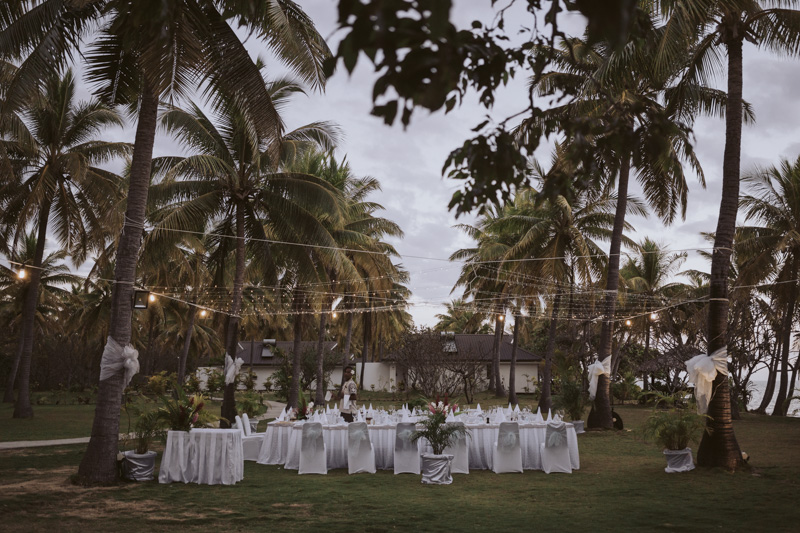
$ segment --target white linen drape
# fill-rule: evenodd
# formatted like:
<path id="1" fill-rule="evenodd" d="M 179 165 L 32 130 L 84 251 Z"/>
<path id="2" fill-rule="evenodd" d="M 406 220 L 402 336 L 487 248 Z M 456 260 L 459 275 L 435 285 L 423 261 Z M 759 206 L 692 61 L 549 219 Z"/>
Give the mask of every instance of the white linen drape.
<path id="1" fill-rule="evenodd" d="M 588 371 L 590 380 L 589 389 L 589 396 L 592 401 L 596 396 L 598 380 L 600 375 L 605 375 L 610 376 L 611 368 L 611 356 L 609 356 L 601 362 L 597 360 L 589 366 Z"/>
<path id="2" fill-rule="evenodd" d="M 708 405 L 712 390 L 712 384 L 718 372 L 726 376 L 728 375 L 727 362 L 727 348 L 724 347 L 717 350 L 710 355 L 704 354 L 700 354 L 688 360 L 686 364 L 689 382 L 694 383 L 698 410 L 698 414 L 706 414 L 708 410 Z"/>
<path id="3" fill-rule="evenodd" d="M 127 387 L 134 375 L 139 371 L 138 352 L 132 345 L 122 346 L 109 336 L 107 340 L 101 360 L 100 381 L 104 381 L 116 374 L 123 368 L 125 372 L 125 387 Z"/>

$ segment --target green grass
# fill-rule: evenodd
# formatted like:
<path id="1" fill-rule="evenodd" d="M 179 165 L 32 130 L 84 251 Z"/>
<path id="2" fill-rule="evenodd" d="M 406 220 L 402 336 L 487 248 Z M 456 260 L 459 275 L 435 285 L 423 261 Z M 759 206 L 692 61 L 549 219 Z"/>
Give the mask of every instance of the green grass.
<path id="1" fill-rule="evenodd" d="M 647 415 L 649 409 L 623 406 L 615 408 L 633 431 L 589 432 L 579 437 L 582 468 L 571 475 L 532 473 L 501 475 L 480 471 L 456 476 L 452 486 L 422 486 L 419 477 L 380 471 L 375 475 L 348 476 L 344 470 L 331 471 L 328 476 L 298 476 L 296 472 L 246 462 L 244 480 L 232 487 L 149 483 L 127 483 L 105 488 L 72 487 L 66 479 L 77 470 L 85 446 L 70 446 L 0 451 L 0 506 L 4 531 L 56 530 L 61 531 L 111 530 L 122 532 L 152 530 L 306 531 L 320 527 L 327 531 L 507 531 L 656 531 L 679 530 L 706 531 L 796 531 L 800 513 L 795 497 L 800 486 L 800 420 L 747 415 L 734 426 L 741 448 L 751 456 L 749 469 L 732 474 L 716 469 L 698 469 L 686 474 L 664 474 L 665 461 L 659 449 L 638 439 L 635 429 Z"/>

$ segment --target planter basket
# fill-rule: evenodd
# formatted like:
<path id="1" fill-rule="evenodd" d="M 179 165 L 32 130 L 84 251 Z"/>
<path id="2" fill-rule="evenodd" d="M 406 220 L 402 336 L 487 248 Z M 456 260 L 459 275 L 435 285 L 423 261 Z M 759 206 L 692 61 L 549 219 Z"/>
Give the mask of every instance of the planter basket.
<path id="1" fill-rule="evenodd" d="M 668 466 L 665 468 L 665 472 L 670 473 L 688 472 L 695 468 L 693 461 L 691 449 L 688 447 L 682 450 L 671 450 L 665 449 L 663 452 L 667 459 Z"/>
<path id="2" fill-rule="evenodd" d="M 452 484 L 451 467 L 451 463 L 454 456 L 449 454 L 437 455 L 426 453 L 422 455 L 422 484 Z"/>
<path id="3" fill-rule="evenodd" d="M 123 461 L 123 476 L 127 479 L 133 481 L 152 481 L 154 477 L 156 451 L 149 451 L 144 454 L 137 454 L 133 451 L 125 451 Z"/>
<path id="4" fill-rule="evenodd" d="M 572 421 L 572 423 L 575 429 L 576 434 L 580 434 L 585 433 L 584 426 L 584 421 L 582 420 L 575 420 L 577 421 Z"/>

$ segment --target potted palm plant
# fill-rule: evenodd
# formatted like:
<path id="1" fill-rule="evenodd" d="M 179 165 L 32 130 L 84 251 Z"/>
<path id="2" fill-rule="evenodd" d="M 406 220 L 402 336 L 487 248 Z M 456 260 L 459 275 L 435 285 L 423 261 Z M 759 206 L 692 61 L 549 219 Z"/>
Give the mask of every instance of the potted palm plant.
<path id="1" fill-rule="evenodd" d="M 422 483 L 429 484 L 452 484 L 452 477 L 450 471 L 453 455 L 443 453 L 446 448 L 454 444 L 456 440 L 467 432 L 462 425 L 451 424 L 446 421 L 448 414 L 456 412 L 459 404 L 448 405 L 447 400 L 428 404 L 429 413 L 427 417 L 418 424 L 423 427 L 414 432 L 411 440 L 415 442 L 422 438 L 426 439 L 431 444 L 433 454 L 422 454 Z"/>
<path id="2" fill-rule="evenodd" d="M 150 481 L 154 479 L 155 464 L 157 453 L 149 449 L 154 439 L 162 432 L 163 426 L 158 411 L 145 409 L 139 406 L 134 406 L 128 409 L 137 416 L 133 426 L 134 444 L 134 449 L 122 452 L 122 473 L 124 478 L 133 481 Z"/>
<path id="3" fill-rule="evenodd" d="M 685 472 L 695 469 L 689 443 L 698 441 L 706 424 L 706 416 L 697 414 L 694 408 L 678 406 L 677 397 L 671 396 L 656 395 L 659 397 L 652 413 L 646 420 L 642 428 L 642 432 L 645 439 L 654 442 L 662 447 L 668 463 L 664 471 L 668 473 Z M 660 407 L 664 403 L 670 404 L 667 408 Z"/>

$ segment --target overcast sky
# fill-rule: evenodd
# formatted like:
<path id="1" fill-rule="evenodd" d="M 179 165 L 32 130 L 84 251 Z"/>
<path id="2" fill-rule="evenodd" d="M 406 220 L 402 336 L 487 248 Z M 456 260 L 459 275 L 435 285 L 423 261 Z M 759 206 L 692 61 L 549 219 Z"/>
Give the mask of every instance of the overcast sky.
<path id="1" fill-rule="evenodd" d="M 443 303 L 461 294 L 450 294 L 461 264 L 443 261 L 455 251 L 473 244 L 467 236 L 452 226 L 458 223 L 473 223 L 475 217 L 463 216 L 457 221 L 446 207 L 457 184 L 442 178 L 441 170 L 447 155 L 471 135 L 470 129 L 482 121 L 487 112 L 472 99 L 448 114 L 416 111 L 409 128 L 385 126 L 381 119 L 370 115 L 372 88 L 375 77 L 370 63 L 363 56 L 352 76 L 342 69 L 329 80 L 325 93 L 310 93 L 308 97 L 297 97 L 283 114 L 289 128 L 319 120 L 335 121 L 346 135 L 336 154 L 341 158 L 346 155 L 356 175 L 371 175 L 380 180 L 383 190 L 370 199 L 385 206 L 384 216 L 398 223 L 405 233 L 405 238 L 391 241 L 402 256 L 402 264 L 411 274 L 412 305 L 409 310 L 418 325 L 436 324 L 435 315 L 443 310 Z M 796 158 L 800 152 L 800 101 L 795 97 L 800 81 L 800 61 L 772 56 L 745 42 L 744 63 L 744 98 L 754 106 L 757 117 L 756 125 L 744 127 L 742 147 L 742 169 L 745 173 L 756 165 L 772 165 L 782 158 Z M 632 238 L 640 241 L 646 234 L 676 251 L 708 246 L 699 232 L 714 232 L 720 199 L 724 125 L 722 120 L 700 118 L 695 126 L 696 150 L 705 172 L 708 186 L 704 191 L 694 179 L 690 181 L 689 205 L 686 219 L 666 228 L 656 219 L 628 218 L 637 231 Z M 336 31 L 336 0 L 299 0 L 333 50 L 343 34 Z M 525 77 L 520 77 L 501 92 L 491 116 L 500 120 L 526 106 Z M 454 19 L 459 26 L 466 27 L 475 19 L 486 21 L 493 17 L 489 0 L 464 0 L 455 2 Z M 173 139 L 159 134 L 154 155 L 174 155 L 180 151 Z M 568 15 L 560 24 L 576 36 L 582 32 L 583 20 L 580 15 Z M 691 251 L 684 267 L 708 271 L 708 264 Z M 123 131 L 110 131 L 107 137 L 131 141 L 134 130 L 132 126 Z M 254 55 L 268 55 L 253 36 L 246 43 Z M 530 24 L 531 20 L 523 11 L 510 16 L 509 20 Z M 548 147 L 543 147 L 538 154 L 546 164 L 549 160 Z M 634 184 L 631 193 L 638 196 L 640 190 Z M 276 65 L 275 77 L 285 72 Z M 726 80 L 719 79 L 717 85 L 724 89 Z M 86 97 L 88 92 L 85 85 L 80 92 Z"/>
<path id="2" fill-rule="evenodd" d="M 386 216 L 399 223 L 405 232 L 405 238 L 394 243 L 403 257 L 403 264 L 412 274 L 410 286 L 413 292 L 411 312 L 418 324 L 434 325 L 442 303 L 448 300 L 460 265 L 439 261 L 458 249 L 472 245 L 471 239 L 452 226 L 457 223 L 471 223 L 475 217 L 461 216 L 458 221 L 446 208 L 456 185 L 442 177 L 441 170 L 447 155 L 470 135 L 470 129 L 480 122 L 487 112 L 473 100 L 448 114 L 417 111 L 409 128 L 404 131 L 401 126 L 388 127 L 379 119 L 370 115 L 373 75 L 371 65 L 363 57 L 352 77 L 343 68 L 331 78 L 324 95 L 314 95 L 288 109 L 286 115 L 291 123 L 298 124 L 318 119 L 338 121 L 347 135 L 338 153 L 346 154 L 356 173 L 371 175 L 381 180 L 384 190 L 373 199 L 386 207 Z M 773 165 L 781 158 L 796 158 L 800 152 L 800 102 L 796 96 L 800 81 L 800 61 L 773 56 L 746 43 L 744 55 L 744 98 L 753 105 L 757 118 L 756 124 L 744 128 L 742 147 L 742 171 L 746 172 L 756 165 Z M 666 228 L 655 218 L 629 217 L 637 232 L 632 237 L 638 241 L 647 235 L 675 250 L 709 247 L 699 233 L 715 231 L 721 191 L 722 156 L 724 145 L 724 121 L 717 119 L 700 118 L 695 127 L 695 148 L 705 173 L 708 186 L 705 190 L 692 178 L 686 219 Z M 342 33 L 336 33 L 336 2 L 327 0 L 300 1 L 334 51 Z M 490 114 L 499 119 L 518 111 L 526 104 L 525 78 L 519 78 L 503 94 Z M 453 17 L 458 25 L 466 26 L 474 19 L 486 20 L 492 16 L 488 0 L 457 1 Z M 691 251 L 684 267 L 708 271 L 708 263 Z M 563 23 L 574 35 L 581 32 L 583 21 L 579 15 L 572 15 Z M 531 19 L 518 12 L 520 22 L 529 24 Z M 539 152 L 548 163 L 548 148 Z M 718 79 L 717 86 L 725 88 L 726 79 Z M 640 189 L 634 185 L 631 192 L 638 196 Z"/>

